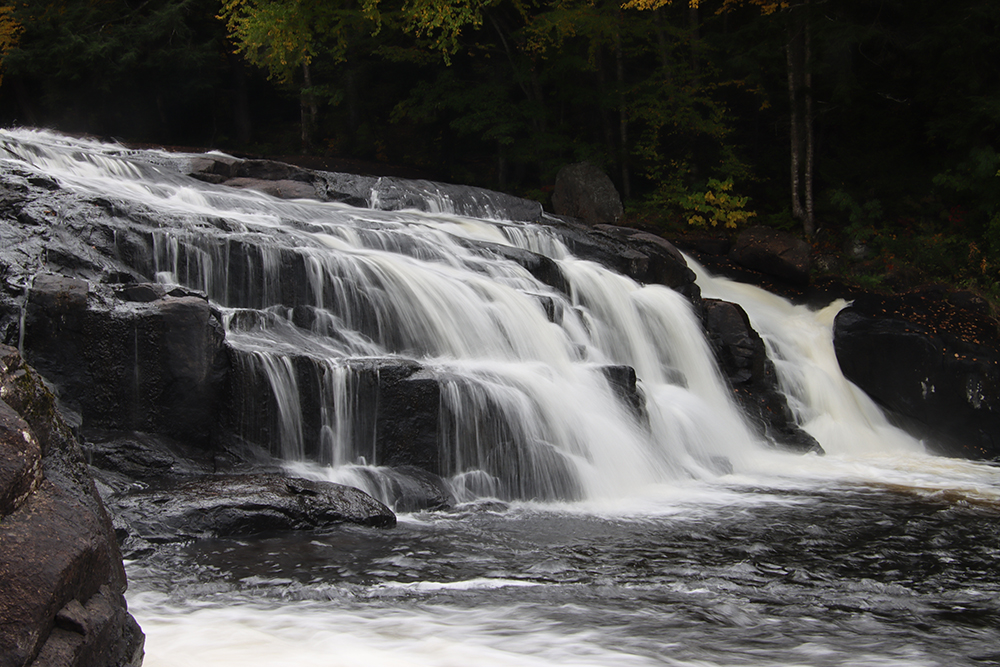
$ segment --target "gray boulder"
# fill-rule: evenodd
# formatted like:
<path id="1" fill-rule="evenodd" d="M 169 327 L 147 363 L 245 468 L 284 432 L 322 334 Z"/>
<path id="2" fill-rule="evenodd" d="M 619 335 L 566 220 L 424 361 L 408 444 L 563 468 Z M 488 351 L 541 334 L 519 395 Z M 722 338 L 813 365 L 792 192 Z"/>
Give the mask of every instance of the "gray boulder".
<path id="1" fill-rule="evenodd" d="M 560 170 L 557 175 L 552 196 L 553 211 L 558 215 L 577 218 L 588 224 L 618 224 L 623 217 L 624 211 L 620 197 L 611 179 L 595 165 L 586 162 L 567 165 Z"/>

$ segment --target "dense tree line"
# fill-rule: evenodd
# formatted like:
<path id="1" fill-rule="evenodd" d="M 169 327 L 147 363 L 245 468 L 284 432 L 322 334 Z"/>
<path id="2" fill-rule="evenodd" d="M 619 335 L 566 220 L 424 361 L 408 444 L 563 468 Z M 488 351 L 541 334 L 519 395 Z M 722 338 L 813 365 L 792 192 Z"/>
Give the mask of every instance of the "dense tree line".
<path id="1" fill-rule="evenodd" d="M 952 275 L 980 287 L 994 290 L 1000 278 L 1000 8 L 994 0 L 701 0 L 306 0 L 25 0 L 0 8 L 0 113 L 5 124 L 42 125 L 132 140 L 282 154 L 300 151 L 409 164 L 437 178 L 491 186 L 543 199 L 559 166 L 586 159 L 604 167 L 624 195 L 631 220 L 659 225 L 743 225 L 750 219 L 816 236 L 817 243 L 855 241 L 879 252 L 870 272 L 884 274 L 906 264 L 928 275 Z"/>

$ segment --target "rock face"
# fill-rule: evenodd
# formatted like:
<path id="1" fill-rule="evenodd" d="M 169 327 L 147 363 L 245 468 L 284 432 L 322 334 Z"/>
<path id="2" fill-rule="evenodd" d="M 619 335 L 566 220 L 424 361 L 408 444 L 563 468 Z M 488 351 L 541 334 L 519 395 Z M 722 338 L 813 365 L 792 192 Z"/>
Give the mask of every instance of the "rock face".
<path id="1" fill-rule="evenodd" d="M 25 366 L 16 350 L 0 346 L 0 527 L 0 667 L 62 665 L 96 667 L 138 666 L 142 661 L 143 634 L 128 612 L 123 595 L 127 584 L 115 533 L 92 481 L 79 444 L 56 410 L 54 398 L 31 368 Z"/>
<path id="2" fill-rule="evenodd" d="M 177 288 L 170 291 L 158 284 L 90 285 L 88 281 L 43 273 L 35 278 L 28 292 L 24 322 L 24 343 L 30 362 L 55 384 L 91 426 L 157 432 L 206 444 L 217 423 L 225 376 L 229 363 L 222 326 L 205 297 Z"/>
<path id="3" fill-rule="evenodd" d="M 740 233 L 730 251 L 730 258 L 744 266 L 800 285 L 808 283 L 809 278 L 811 249 L 808 243 L 792 235 L 768 227 L 753 226 Z"/>
<path id="4" fill-rule="evenodd" d="M 838 314 L 834 328 L 834 344 L 838 360 L 845 376 L 883 406 L 905 418 L 907 425 L 926 437 L 930 447 L 943 453 L 977 459 L 1000 459 L 1000 339 L 995 321 L 979 312 L 951 303 L 943 293 L 931 290 L 898 296 L 862 296 Z"/>
<path id="5" fill-rule="evenodd" d="M 779 388 L 774 364 L 767 355 L 763 340 L 753 328 L 743 308 L 736 304 L 714 299 L 704 299 L 703 304 L 704 320 L 713 352 L 733 391 L 736 399 L 760 434 L 776 445 L 797 451 L 823 453 L 818 442 L 795 424 L 786 400 Z"/>
<path id="6" fill-rule="evenodd" d="M 619 224 L 624 213 L 620 197 L 612 182 L 604 172 L 591 163 L 584 162 L 565 166 L 557 173 L 552 198 L 553 211 L 558 215 L 576 218 L 587 224 Z"/>

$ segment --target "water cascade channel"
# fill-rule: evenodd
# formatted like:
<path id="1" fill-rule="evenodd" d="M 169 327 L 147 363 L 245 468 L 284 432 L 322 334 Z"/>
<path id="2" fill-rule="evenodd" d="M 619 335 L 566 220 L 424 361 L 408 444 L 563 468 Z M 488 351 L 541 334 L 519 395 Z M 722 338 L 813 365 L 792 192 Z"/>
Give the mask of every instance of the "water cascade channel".
<path id="1" fill-rule="evenodd" d="M 326 533 L 268 535 L 259 539 L 212 539 L 171 546 L 128 563 L 130 608 L 147 634 L 146 665 L 521 665 L 1000 665 L 1000 468 L 929 455 L 923 443 L 892 426 L 876 405 L 840 375 L 830 329 L 841 302 L 813 311 L 755 288 L 711 276 L 691 261 L 702 295 L 741 304 L 766 344 L 797 424 L 818 441 L 826 455 L 784 452 L 755 431 L 732 398 L 690 299 L 662 285 L 643 284 L 574 255 L 543 220 L 524 222 L 508 210 L 509 198 L 483 191 L 376 179 L 363 180 L 365 207 L 303 199 L 287 200 L 199 181 L 186 174 L 195 156 L 125 148 L 41 132 L 4 131 L 1 157 L 84 198 L 100 198 L 144 214 L 116 217 L 121 262 L 148 279 L 205 292 L 222 317 L 236 375 L 247 383 L 236 406 L 239 436 L 268 448 L 295 475 L 356 486 L 396 507 L 400 524 L 389 530 L 349 527 Z M 404 368 L 407 382 L 435 387 L 434 463 L 457 500 L 450 510 L 410 511 L 378 444 L 377 383 Z M 544 280 L 516 259 L 525 251 L 557 266 L 560 280 Z M 624 366 L 636 372 L 635 400 L 625 400 L 614 379 Z M 148 253 L 131 252 L 125 238 L 148 238 Z"/>

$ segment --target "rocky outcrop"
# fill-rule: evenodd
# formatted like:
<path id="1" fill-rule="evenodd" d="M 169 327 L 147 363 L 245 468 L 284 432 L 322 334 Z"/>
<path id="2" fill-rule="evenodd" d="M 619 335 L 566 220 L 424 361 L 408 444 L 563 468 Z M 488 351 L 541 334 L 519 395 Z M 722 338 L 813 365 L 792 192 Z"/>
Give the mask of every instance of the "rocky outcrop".
<path id="1" fill-rule="evenodd" d="M 580 258 L 596 262 L 630 277 L 640 283 L 659 284 L 672 288 L 695 301 L 700 297 L 700 291 L 695 282 L 695 275 L 680 252 L 666 239 L 638 229 L 608 225 L 585 226 L 570 220 L 551 219 L 552 229 L 574 255 Z"/>
<path id="2" fill-rule="evenodd" d="M 862 295 L 837 315 L 834 327 L 834 345 L 838 360 L 845 376 L 887 409 L 903 417 L 904 424 L 926 438 L 929 446 L 943 453 L 977 459 L 1000 459 L 1000 340 L 996 322 L 973 304 L 957 303 L 943 291 L 931 289 L 898 296 Z"/>
<path id="3" fill-rule="evenodd" d="M 113 500 L 117 516 L 138 536 L 152 544 L 207 537 L 242 537 L 275 531 L 302 530 L 323 530 L 344 523 L 383 528 L 395 526 L 396 516 L 384 505 L 358 489 L 328 482 L 319 482 L 277 474 L 244 474 L 202 477 L 162 483 L 156 488 L 131 492 Z"/>
<path id="4" fill-rule="evenodd" d="M 57 411 L 55 399 L 32 369 L 26 366 L 15 349 L 0 346 L 0 522 L 0 667 L 61 665 L 86 667 L 139 666 L 142 658 L 143 634 L 127 610 L 123 594 L 127 583 L 114 530 L 90 476 L 80 445 Z"/>
<path id="5" fill-rule="evenodd" d="M 427 211 L 442 211 L 478 217 L 534 222 L 542 217 L 542 206 L 537 202 L 479 188 L 422 180 L 409 180 L 385 176 L 377 177 L 308 169 L 272 160 L 242 159 L 220 154 L 207 154 L 190 159 L 186 171 L 189 175 L 204 181 L 229 187 L 253 189 L 282 199 L 309 198 L 389 211 L 408 209 Z"/>
<path id="6" fill-rule="evenodd" d="M 773 362 L 768 356 L 763 340 L 753 328 L 745 311 L 739 305 L 715 299 L 704 299 L 703 304 L 704 320 L 710 344 L 721 369 L 729 383 L 736 400 L 760 435 L 777 446 L 797 451 L 823 453 L 822 448 L 815 439 L 796 425 L 784 395 L 780 390 Z"/>
<path id="7" fill-rule="evenodd" d="M 158 284 L 103 285 L 58 275 L 39 274 L 31 284 L 25 307 L 23 342 L 30 362 L 58 387 L 65 400 L 83 416 L 89 426 L 155 432 L 206 444 L 219 421 L 219 409 L 228 361 L 221 322 L 204 296 L 179 288 L 170 289 Z"/>
<path id="8" fill-rule="evenodd" d="M 763 226 L 755 226 L 747 229 L 739 234 L 729 253 L 732 259 L 743 266 L 801 285 L 809 282 L 811 248 L 808 243 L 791 234 Z"/>
<path id="9" fill-rule="evenodd" d="M 610 178 L 597 166 L 587 162 L 569 164 L 561 169 L 556 176 L 552 198 L 553 211 L 558 215 L 576 218 L 589 225 L 600 224 L 618 224 L 623 217 L 624 212 L 620 196 Z"/>

